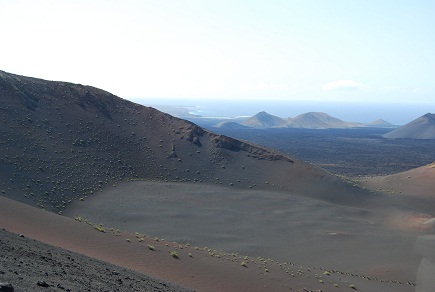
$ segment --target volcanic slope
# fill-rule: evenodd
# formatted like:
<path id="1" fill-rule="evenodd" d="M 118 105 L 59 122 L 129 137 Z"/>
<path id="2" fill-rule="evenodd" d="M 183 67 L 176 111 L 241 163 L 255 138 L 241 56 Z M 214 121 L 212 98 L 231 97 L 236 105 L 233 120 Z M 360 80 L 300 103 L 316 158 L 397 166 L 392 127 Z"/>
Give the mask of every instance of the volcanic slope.
<path id="1" fill-rule="evenodd" d="M 222 121 L 224 122 L 220 122 L 212 126 L 214 128 L 231 129 L 249 129 L 250 127 L 242 125 L 238 123 L 231 121 Z"/>
<path id="2" fill-rule="evenodd" d="M 355 127 L 359 125 L 355 123 L 345 122 L 337 118 L 331 116 L 325 113 L 319 112 L 310 112 L 308 113 L 302 114 L 289 121 L 289 127 L 300 128 L 311 128 L 315 129 L 330 128 L 344 128 Z"/>
<path id="3" fill-rule="evenodd" d="M 385 127 L 391 124 L 382 120 L 374 121 L 373 123 L 363 124 L 350 122 L 346 122 L 322 112 L 310 112 L 298 115 L 294 118 L 288 118 L 286 119 L 271 115 L 263 111 L 258 113 L 239 124 L 243 126 L 253 128 L 280 128 L 284 127 L 293 128 L 319 129 L 338 128 L 349 128 L 371 126 L 378 126 Z M 222 127 L 226 122 L 215 125 L 214 127 Z M 232 128 L 235 128 L 233 124 L 231 123 Z"/>
<path id="4" fill-rule="evenodd" d="M 412 169 L 407 171 L 385 176 L 372 177 L 363 179 L 361 183 L 365 187 L 372 189 L 381 191 L 386 193 L 412 197 L 414 201 L 419 198 L 433 201 L 431 205 L 435 202 L 435 163 Z"/>
<path id="5" fill-rule="evenodd" d="M 383 135 L 384 138 L 399 139 L 435 139 L 435 114 L 428 113 L 414 120 L 403 126 Z"/>
<path id="6" fill-rule="evenodd" d="M 412 206 L 416 209 L 430 213 L 434 213 L 435 197 L 435 163 L 427 165 L 423 166 L 403 172 L 385 176 L 372 177 L 361 179 L 360 184 L 361 186 L 398 197 L 402 197 L 408 199 L 407 206 Z"/>
<path id="7" fill-rule="evenodd" d="M 266 113 L 268 112 L 262 111 L 242 122 L 240 124 L 244 126 L 258 128 L 280 127 L 285 127 L 287 123 L 287 121 L 286 120 L 276 116 Z"/>
<path id="8" fill-rule="evenodd" d="M 316 167 L 293 159 L 271 150 L 234 139 L 209 132 L 191 123 L 160 112 L 152 108 L 136 104 L 94 87 L 62 82 L 49 81 L 15 75 L 0 71 L 0 116 L 1 132 L 0 189 L 3 196 L 60 213 L 72 199 L 80 199 L 122 181 L 139 180 L 150 180 L 172 182 L 189 182 L 216 184 L 242 188 L 251 188 L 287 191 L 342 204 L 361 204 L 356 198 L 366 198 L 369 193 L 356 188 Z"/>
<path id="9" fill-rule="evenodd" d="M 386 128 L 395 128 L 395 125 L 392 124 L 382 119 L 377 119 L 377 120 L 364 124 L 365 126 L 369 127 Z"/>

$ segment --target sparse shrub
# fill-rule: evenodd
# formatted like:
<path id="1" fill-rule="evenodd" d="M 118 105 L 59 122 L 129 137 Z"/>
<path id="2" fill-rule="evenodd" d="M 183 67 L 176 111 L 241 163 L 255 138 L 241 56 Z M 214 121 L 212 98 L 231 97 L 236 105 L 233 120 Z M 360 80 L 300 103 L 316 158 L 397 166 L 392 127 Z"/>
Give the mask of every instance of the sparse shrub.
<path id="1" fill-rule="evenodd" d="M 178 259 L 179 259 L 178 253 L 175 251 L 171 251 L 170 254 L 173 258 Z"/>
<path id="2" fill-rule="evenodd" d="M 106 232 L 105 229 L 101 226 L 103 225 L 94 225 L 94 228 L 99 231 L 105 233 Z"/>
<path id="3" fill-rule="evenodd" d="M 146 246 L 149 248 L 147 249 L 154 251 L 155 249 L 155 247 L 151 245 Z"/>
<path id="4" fill-rule="evenodd" d="M 246 267 L 247 267 L 246 261 L 245 263 L 244 260 L 241 264 L 241 266 Z"/>

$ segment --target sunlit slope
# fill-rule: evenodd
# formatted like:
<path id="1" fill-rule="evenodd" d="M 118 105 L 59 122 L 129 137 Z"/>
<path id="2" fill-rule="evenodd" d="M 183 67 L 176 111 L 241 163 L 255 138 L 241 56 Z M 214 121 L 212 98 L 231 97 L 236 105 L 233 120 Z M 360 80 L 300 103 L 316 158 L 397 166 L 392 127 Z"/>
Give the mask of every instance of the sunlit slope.
<path id="1" fill-rule="evenodd" d="M 435 114 L 428 113 L 414 120 L 407 124 L 392 131 L 388 133 L 383 135 L 383 137 L 388 138 L 397 139 L 395 138 L 404 139 L 404 138 L 411 139 L 435 139 Z"/>

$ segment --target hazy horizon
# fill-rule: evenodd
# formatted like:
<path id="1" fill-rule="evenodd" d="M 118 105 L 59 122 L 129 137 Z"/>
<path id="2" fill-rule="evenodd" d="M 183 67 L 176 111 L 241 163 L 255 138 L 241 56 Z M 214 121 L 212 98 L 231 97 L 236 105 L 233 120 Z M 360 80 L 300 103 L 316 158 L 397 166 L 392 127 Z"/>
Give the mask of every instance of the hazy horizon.
<path id="1" fill-rule="evenodd" d="M 213 100 L 188 100 L 184 101 L 172 100 L 143 99 L 134 101 L 140 104 L 157 108 L 162 111 L 174 115 L 181 112 L 208 117 L 231 118 L 252 116 L 261 111 L 265 111 L 270 114 L 283 118 L 294 117 L 300 114 L 311 112 L 324 112 L 330 115 L 348 122 L 356 122 L 365 123 L 374 121 L 378 119 L 382 119 L 395 125 L 403 125 L 429 112 L 433 113 L 435 108 L 435 103 L 375 103 L 330 101 L 326 102 L 302 101 L 257 101 L 252 103 L 242 100 L 225 101 Z"/>
<path id="2" fill-rule="evenodd" d="M 218 104 L 216 100 L 242 105 L 240 115 L 252 115 L 255 111 L 246 109 L 256 104 L 278 108 L 294 102 L 316 104 L 321 106 L 291 111 L 286 115 L 294 115 L 307 111 L 324 111 L 346 120 L 370 120 L 382 118 L 394 123 L 404 123 L 432 110 L 435 93 L 433 78 L 435 74 L 435 39 L 429 36 L 433 34 L 435 2 L 426 0 L 412 1 L 352 1 L 342 0 L 320 1 L 316 0 L 272 1 L 216 1 L 184 0 L 170 1 L 135 0 L 121 1 L 107 0 L 83 1 L 23 0 L 19 1 L 3 0 L 0 4 L 0 23 L 3 38 L 8 41 L 0 50 L 3 59 L 0 70 L 16 74 L 51 80 L 64 81 L 94 86 L 133 101 L 158 100 L 163 104 L 172 101 L 182 105 Z M 277 115 L 285 115 L 282 111 L 256 106 L 255 110 L 265 110 Z M 374 103 L 372 107 L 352 108 L 351 103 Z M 391 104 L 391 111 L 386 105 L 379 111 L 377 104 Z M 340 101 L 343 105 L 341 113 L 336 108 Z M 404 111 L 407 102 L 410 113 Z M 368 112 L 362 117 L 360 110 Z"/>

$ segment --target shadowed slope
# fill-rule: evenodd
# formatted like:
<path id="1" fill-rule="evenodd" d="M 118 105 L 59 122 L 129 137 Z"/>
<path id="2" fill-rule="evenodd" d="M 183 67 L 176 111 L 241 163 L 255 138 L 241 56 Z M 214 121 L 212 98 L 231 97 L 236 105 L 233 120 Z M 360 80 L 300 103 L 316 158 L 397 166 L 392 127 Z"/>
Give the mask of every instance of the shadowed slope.
<path id="1" fill-rule="evenodd" d="M 105 91 L 89 86 L 60 82 L 47 81 L 0 72 L 0 112 L 1 134 L 0 189 L 4 196 L 59 212 L 73 199 L 79 199 L 122 181 L 141 179 L 178 182 L 217 183 L 240 188 L 259 188 L 289 190 L 301 194 L 345 204 L 359 204 L 354 199 L 359 194 L 365 197 L 367 193 L 357 190 L 320 169 L 285 156 L 272 150 L 209 132 L 191 123 L 147 107 L 124 100 Z"/>
<path id="2" fill-rule="evenodd" d="M 0 259 L 0 291 L 8 291 L 3 286 L 5 282 L 10 284 L 17 291 L 30 291 L 34 292 L 45 291 L 134 291 L 140 292 L 144 291 L 163 292 L 186 292 L 191 291 L 163 281 L 149 277 L 131 270 L 101 261 L 73 252 L 40 242 L 22 235 L 11 233 L 0 228 L 0 250 L 2 251 Z"/>

